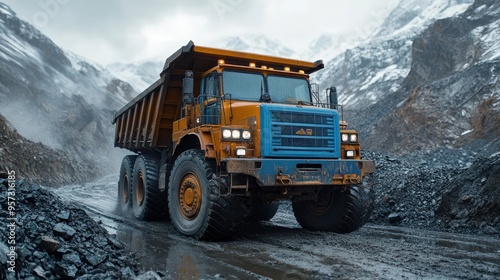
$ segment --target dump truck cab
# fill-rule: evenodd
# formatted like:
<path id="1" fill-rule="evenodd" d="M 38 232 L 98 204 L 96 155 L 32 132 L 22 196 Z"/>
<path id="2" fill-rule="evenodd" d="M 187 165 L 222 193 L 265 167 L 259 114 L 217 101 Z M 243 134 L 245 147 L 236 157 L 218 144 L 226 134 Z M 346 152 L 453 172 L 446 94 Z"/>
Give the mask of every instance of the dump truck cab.
<path id="1" fill-rule="evenodd" d="M 261 187 L 284 186 L 283 192 L 289 193 L 291 186 L 303 193 L 303 186 L 336 185 L 347 185 L 361 182 L 365 172 L 371 173 L 372 162 L 360 160 L 359 144 L 356 131 L 350 130 L 340 133 L 341 121 L 338 111 L 327 108 L 323 104 L 313 103 L 309 81 L 309 75 L 299 66 L 303 66 L 311 72 L 322 67 L 320 60 L 308 68 L 304 65 L 297 66 L 290 61 L 282 61 L 278 69 L 264 65 L 258 65 L 249 58 L 244 65 L 229 64 L 223 59 L 217 59 L 217 65 L 202 74 L 198 95 L 194 97 L 194 92 L 184 92 L 183 117 L 174 122 L 173 131 L 174 155 L 184 150 L 183 138 L 188 137 L 190 145 L 198 145 L 191 136 L 195 136 L 207 158 L 212 158 L 233 178 L 240 177 L 236 182 L 230 181 L 230 189 L 241 189 L 242 181 L 246 192 L 251 184 L 249 180 Z M 242 180 L 240 175 L 251 176 Z M 346 129 L 346 122 L 341 125 Z"/>
<path id="2" fill-rule="evenodd" d="M 347 123 L 342 119 L 336 99 L 336 91 L 331 88 L 325 102 L 314 101 L 308 75 L 323 68 L 322 61 L 311 62 L 197 46 L 191 42 L 167 59 L 159 80 L 115 114 L 116 128 L 115 145 L 140 154 L 137 169 L 134 157 L 123 161 L 119 187 L 122 209 L 128 208 L 127 203 L 137 206 L 138 219 L 151 216 L 149 212 L 159 211 L 159 206 L 152 210 L 141 204 L 151 200 L 151 206 L 167 203 L 169 216 L 177 230 L 186 235 L 203 239 L 219 239 L 232 233 L 241 222 L 269 219 L 276 213 L 279 200 L 291 199 L 296 218 L 302 226 L 309 229 L 348 232 L 355 230 L 364 224 L 372 208 L 369 189 L 363 181 L 364 176 L 374 171 L 374 162 L 362 159 L 357 131 L 347 129 Z M 214 211 L 223 218 L 211 216 Z"/>

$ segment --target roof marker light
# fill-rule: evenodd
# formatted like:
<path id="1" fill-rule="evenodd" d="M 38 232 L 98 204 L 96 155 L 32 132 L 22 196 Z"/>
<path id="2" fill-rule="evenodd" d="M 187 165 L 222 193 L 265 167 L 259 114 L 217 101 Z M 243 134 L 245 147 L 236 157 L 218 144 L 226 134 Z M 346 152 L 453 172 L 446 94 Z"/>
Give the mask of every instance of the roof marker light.
<path id="1" fill-rule="evenodd" d="M 252 63 L 249 63 L 249 66 L 254 68 L 255 66 L 256 68 L 256 64 L 254 62 L 250 62 Z"/>
<path id="2" fill-rule="evenodd" d="M 226 63 L 225 62 L 223 59 L 219 59 L 218 62 L 219 65 Z"/>
<path id="3" fill-rule="evenodd" d="M 289 72 L 290 71 L 290 67 L 284 67 L 284 71 Z"/>
<path id="4" fill-rule="evenodd" d="M 302 70 L 297 71 L 301 74 L 305 74 L 305 72 L 306 71 Z"/>
<path id="5" fill-rule="evenodd" d="M 267 66 L 262 65 L 261 68 L 262 69 L 267 69 Z"/>

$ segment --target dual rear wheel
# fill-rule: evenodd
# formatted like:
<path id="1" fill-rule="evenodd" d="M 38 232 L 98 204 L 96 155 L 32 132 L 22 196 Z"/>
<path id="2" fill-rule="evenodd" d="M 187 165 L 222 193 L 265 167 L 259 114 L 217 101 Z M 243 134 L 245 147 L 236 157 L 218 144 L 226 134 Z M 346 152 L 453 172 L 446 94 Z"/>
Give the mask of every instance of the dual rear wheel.
<path id="1" fill-rule="evenodd" d="M 120 171 L 120 176 L 118 186 L 118 209 L 123 213 L 128 213 L 130 210 L 137 219 L 142 220 L 153 220 L 159 218 L 165 214 L 166 207 L 165 206 L 166 198 L 165 193 L 160 192 L 158 188 L 158 163 L 154 157 L 149 155 L 130 155 L 124 157 Z"/>
<path id="2" fill-rule="evenodd" d="M 158 164 L 153 157 L 146 155 L 124 157 L 120 171 L 120 177 L 118 185 L 118 208 L 124 213 L 131 211 L 136 218 L 142 220 L 150 220 L 158 218 L 158 214 L 168 212 L 172 223 L 178 232 L 196 239 L 211 240 L 218 240 L 225 239 L 235 233 L 241 223 L 244 212 L 243 203 L 237 197 L 220 195 L 221 190 L 225 191 L 227 187 L 224 180 L 217 179 L 215 175 L 215 163 L 205 158 L 204 153 L 196 149 L 191 149 L 180 154 L 172 169 L 169 181 L 168 197 L 158 190 Z M 162 211 L 166 202 L 168 202 L 168 211 Z"/>
<path id="3" fill-rule="evenodd" d="M 120 170 L 118 186 L 118 200 L 117 198 L 118 210 L 123 213 L 128 212 L 131 206 L 131 191 L 132 177 L 134 165 L 135 161 L 137 157 L 136 155 L 128 155 L 123 158 Z"/>

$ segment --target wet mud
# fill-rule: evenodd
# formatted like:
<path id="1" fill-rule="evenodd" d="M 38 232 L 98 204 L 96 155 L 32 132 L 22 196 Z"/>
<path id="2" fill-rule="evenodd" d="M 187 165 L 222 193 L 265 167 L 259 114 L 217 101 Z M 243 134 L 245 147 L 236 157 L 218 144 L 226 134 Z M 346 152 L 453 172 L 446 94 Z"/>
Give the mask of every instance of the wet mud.
<path id="1" fill-rule="evenodd" d="M 63 199 L 79 204 L 96 220 L 101 222 L 108 232 L 114 235 L 139 257 L 144 270 L 153 270 L 165 279 L 210 279 L 214 278 L 235 279 L 326 279 L 345 278 L 368 279 L 413 279 L 417 278 L 450 279 L 496 279 L 500 273 L 500 240 L 491 237 L 449 233 L 416 229 L 368 224 L 358 231 L 350 234 L 342 234 L 306 231 L 297 224 L 288 204 L 282 204 L 276 216 L 268 222 L 244 226 L 237 235 L 230 240 L 222 242 L 201 242 L 179 235 L 168 221 L 147 222 L 137 221 L 131 217 L 124 217 L 115 213 L 116 189 L 115 176 L 110 176 L 95 183 L 62 187 L 54 191 Z"/>

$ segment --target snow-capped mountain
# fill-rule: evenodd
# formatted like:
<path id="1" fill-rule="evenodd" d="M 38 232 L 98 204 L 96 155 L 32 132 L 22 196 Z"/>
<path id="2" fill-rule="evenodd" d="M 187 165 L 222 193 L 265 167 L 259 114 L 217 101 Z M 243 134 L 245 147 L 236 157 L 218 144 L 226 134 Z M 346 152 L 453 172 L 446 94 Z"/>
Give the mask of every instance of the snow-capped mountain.
<path id="1" fill-rule="evenodd" d="M 491 3 L 485 3 L 478 1 L 467 14 L 463 15 L 469 20 L 475 22 L 482 22 L 486 18 L 491 20 L 485 21 L 488 24 L 478 24 L 471 32 L 471 34 L 476 41 L 480 43 L 482 51 L 478 59 L 478 62 L 484 62 L 496 59 L 500 57 L 500 23 L 498 6 Z"/>
<path id="2" fill-rule="evenodd" d="M 115 63 L 107 66 L 108 70 L 121 80 L 126 81 L 135 89 L 140 93 L 160 78 L 160 73 L 164 65 L 164 60 L 161 61 L 146 61 L 138 63 L 133 63 L 129 64 L 125 63 Z"/>
<path id="3" fill-rule="evenodd" d="M 413 0 L 411 1 L 401 1 L 391 13 L 377 31 L 367 41 L 359 43 L 356 47 L 348 49 L 331 60 L 325 62 L 325 69 L 313 77 L 322 88 L 336 86 L 339 93 L 339 101 L 345 105 L 358 108 L 366 108 L 389 94 L 398 90 L 401 83 L 409 72 L 411 64 L 411 53 L 413 38 L 435 21 L 440 18 L 457 15 L 466 10 L 473 0 Z"/>
<path id="4" fill-rule="evenodd" d="M 262 35 L 246 35 L 244 36 L 238 36 L 232 37 L 222 38 L 214 42 L 212 46 L 214 47 L 231 50 L 249 52 L 284 57 L 296 57 L 297 50 L 287 47 L 277 40 L 271 39 L 266 37 Z"/>
<path id="5" fill-rule="evenodd" d="M 441 19 L 455 16 L 465 11 L 474 1 L 472 0 L 408 0 L 406 1 L 400 1 L 393 11 L 388 16 L 378 31 L 374 34 L 374 38 L 384 38 L 407 37 L 412 35 L 416 35 L 421 32 L 428 26 L 435 21 Z"/>
<path id="6" fill-rule="evenodd" d="M 63 50 L 30 24 L 17 18 L 16 14 L 6 5 L 0 2 L 0 99 L 3 107 L 0 112 L 21 135 L 33 141 L 42 143 L 50 147 L 69 152 L 77 158 L 92 162 L 106 158 L 112 144 L 113 129 L 111 122 L 114 111 L 120 107 L 137 94 L 129 84 L 116 78 L 104 68 L 77 55 Z"/>
<path id="7" fill-rule="evenodd" d="M 307 49 L 300 52 L 300 56 L 296 56 L 299 58 L 310 61 L 323 60 L 323 62 L 328 62 L 340 54 L 346 51 L 346 50 L 354 48 L 367 39 L 354 33 L 339 35 L 327 34 L 323 34 L 314 40 L 308 45 Z"/>
<path id="8" fill-rule="evenodd" d="M 129 88 L 122 88 L 123 94 L 107 92 L 106 87 L 116 79 L 104 68 L 82 57 L 63 50 L 57 46 L 48 38 L 31 25 L 17 18 L 15 13 L 6 5 L 0 2 L 0 31 L 2 35 L 2 41 L 0 45 L 0 55 L 3 71 L 13 74 L 22 71 L 28 83 L 57 95 L 69 97 L 75 94 L 81 94 L 88 103 L 104 108 L 112 108 L 129 100 L 132 93 Z M 42 83 L 35 83 L 36 79 L 42 80 Z M 10 91 L 6 90 L 5 94 Z"/>

